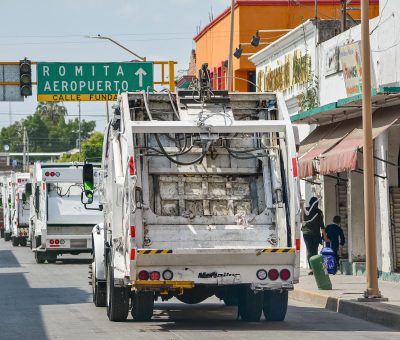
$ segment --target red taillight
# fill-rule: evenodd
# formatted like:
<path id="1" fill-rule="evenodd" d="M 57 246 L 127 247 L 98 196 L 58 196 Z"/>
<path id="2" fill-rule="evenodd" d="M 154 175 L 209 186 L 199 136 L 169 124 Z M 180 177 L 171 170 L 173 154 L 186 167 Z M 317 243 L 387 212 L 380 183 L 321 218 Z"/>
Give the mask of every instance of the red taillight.
<path id="1" fill-rule="evenodd" d="M 19 182 L 17 183 L 21 183 L 21 179 L 16 180 Z"/>
<path id="2" fill-rule="evenodd" d="M 159 280 L 160 278 L 160 272 L 156 271 L 154 271 L 150 273 L 150 279 L 153 280 Z"/>
<path id="3" fill-rule="evenodd" d="M 51 172 L 50 175 L 52 177 L 56 176 L 55 175 L 55 172 Z"/>
<path id="4" fill-rule="evenodd" d="M 50 244 L 54 244 L 54 240 L 50 240 L 49 242 Z"/>
<path id="5" fill-rule="evenodd" d="M 55 240 L 55 244 L 59 245 L 58 244 L 61 242 L 59 240 Z"/>
<path id="6" fill-rule="evenodd" d="M 273 281 L 277 280 L 279 278 L 279 274 L 278 270 L 274 269 L 270 269 L 272 270 L 269 270 L 268 274 L 268 278 Z"/>
<path id="7" fill-rule="evenodd" d="M 149 274 L 148 272 L 143 270 L 144 271 L 140 271 L 138 275 L 139 280 L 148 280 L 149 278 Z"/>
<path id="8" fill-rule="evenodd" d="M 291 276 L 291 274 L 289 270 L 287 269 L 282 269 L 280 272 L 280 277 L 283 281 L 287 281 Z"/>
<path id="9" fill-rule="evenodd" d="M 298 173 L 297 160 L 296 158 L 292 158 L 292 162 L 293 174 L 294 177 L 298 177 Z"/>
<path id="10" fill-rule="evenodd" d="M 45 172 L 45 176 L 47 177 L 51 174 L 49 172 Z"/>
<path id="11" fill-rule="evenodd" d="M 131 249 L 130 256 L 130 260 L 133 261 L 135 260 L 136 256 L 136 249 Z"/>
<path id="12" fill-rule="evenodd" d="M 131 238 L 135 238 L 136 237 L 135 226 L 131 226 L 130 229 L 130 234 Z"/>
<path id="13" fill-rule="evenodd" d="M 132 156 L 130 156 L 129 163 L 129 172 L 130 176 L 134 176 L 135 174 L 135 164 L 134 157 Z"/>
<path id="14" fill-rule="evenodd" d="M 301 240 L 300 239 L 296 239 L 296 251 L 300 251 L 301 244 Z"/>

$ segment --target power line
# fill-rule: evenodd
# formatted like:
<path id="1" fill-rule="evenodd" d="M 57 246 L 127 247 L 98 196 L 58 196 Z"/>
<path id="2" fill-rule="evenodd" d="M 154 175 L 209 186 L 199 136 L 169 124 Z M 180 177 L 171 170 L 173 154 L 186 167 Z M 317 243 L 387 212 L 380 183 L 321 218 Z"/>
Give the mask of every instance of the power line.
<path id="1" fill-rule="evenodd" d="M 99 41 L 93 40 L 95 41 L 53 41 L 45 42 L 47 41 L 39 42 L 30 42 L 8 43 L 1 43 L 0 46 L 9 46 L 30 45 L 53 45 L 74 44 L 85 44 L 85 45 L 90 43 L 95 44 L 104 43 Z M 192 37 L 188 37 L 186 38 L 163 38 L 145 39 L 123 40 L 121 41 L 126 42 L 147 42 L 162 41 L 183 40 L 192 40 Z"/>
<path id="2" fill-rule="evenodd" d="M 105 114 L 81 114 L 81 117 L 101 117 L 106 118 Z M 13 112 L 12 114 L 18 116 L 24 116 L 29 117 L 27 116 L 31 116 L 34 114 L 26 113 L 28 114 L 16 113 Z M 65 116 L 64 117 L 64 118 L 73 117 L 79 117 L 79 115 L 75 114 L 69 114 Z M 10 113 L 0 112 L 0 118 L 2 114 L 7 115 Z"/>

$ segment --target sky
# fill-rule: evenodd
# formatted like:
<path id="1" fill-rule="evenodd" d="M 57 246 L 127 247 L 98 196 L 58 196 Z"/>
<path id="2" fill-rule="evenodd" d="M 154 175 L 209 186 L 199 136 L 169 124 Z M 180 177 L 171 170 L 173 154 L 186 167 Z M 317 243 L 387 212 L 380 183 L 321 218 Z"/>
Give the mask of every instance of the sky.
<path id="1" fill-rule="evenodd" d="M 24 57 L 36 61 L 83 62 L 119 62 L 132 60 L 132 55 L 108 41 L 86 38 L 100 34 L 110 37 L 142 56 L 146 56 L 148 60 L 173 60 L 178 62 L 177 70 L 187 70 L 191 49 L 195 47 L 193 39 L 199 26 L 204 27 L 210 20 L 210 13 L 215 17 L 231 4 L 229 0 L 27 0 L 0 0 L 0 61 L 18 61 Z M 13 122 L 33 113 L 37 104 L 35 89 L 34 94 L 23 102 L 0 102 L 0 128 L 9 125 L 11 110 Z M 106 121 L 106 102 L 81 102 L 82 119 L 96 120 L 96 130 L 103 131 Z M 64 103 L 72 119 L 78 115 L 78 102 Z"/>

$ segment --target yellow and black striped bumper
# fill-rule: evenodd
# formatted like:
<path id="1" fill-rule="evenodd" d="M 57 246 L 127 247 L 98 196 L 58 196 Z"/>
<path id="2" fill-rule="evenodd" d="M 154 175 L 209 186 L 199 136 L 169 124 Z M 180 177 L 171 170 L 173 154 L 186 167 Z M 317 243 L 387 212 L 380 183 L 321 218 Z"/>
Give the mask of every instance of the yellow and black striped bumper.
<path id="1" fill-rule="evenodd" d="M 138 252 L 138 254 L 143 255 L 147 255 L 164 254 L 169 254 L 173 253 L 172 249 L 150 249 L 142 250 L 144 249 L 139 249 Z"/>
<path id="2" fill-rule="evenodd" d="M 295 253 L 295 248 L 263 248 L 265 249 L 261 249 L 257 250 L 256 254 L 257 256 L 263 253 Z"/>

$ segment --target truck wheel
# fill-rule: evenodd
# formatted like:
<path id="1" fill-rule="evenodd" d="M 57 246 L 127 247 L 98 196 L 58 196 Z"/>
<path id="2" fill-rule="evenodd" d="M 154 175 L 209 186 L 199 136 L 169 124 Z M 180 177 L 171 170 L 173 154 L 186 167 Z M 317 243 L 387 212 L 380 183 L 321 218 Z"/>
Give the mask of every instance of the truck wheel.
<path id="1" fill-rule="evenodd" d="M 117 322 L 126 321 L 129 311 L 129 288 L 123 287 L 115 287 L 114 282 L 113 269 L 111 265 L 111 261 L 109 259 L 107 266 L 107 314 L 110 321 Z"/>
<path id="2" fill-rule="evenodd" d="M 153 314 L 154 306 L 154 292 L 135 292 L 132 298 L 132 307 L 131 314 L 135 321 L 148 321 L 152 318 Z"/>
<path id="3" fill-rule="evenodd" d="M 264 303 L 263 310 L 265 318 L 269 321 L 283 321 L 286 315 L 288 304 L 288 291 L 264 291 Z"/>
<path id="4" fill-rule="evenodd" d="M 37 264 L 42 264 L 46 261 L 46 257 L 45 253 L 36 251 L 35 254 L 35 260 Z"/>
<path id="5" fill-rule="evenodd" d="M 96 307 L 106 307 L 107 303 L 107 287 L 105 282 L 101 282 L 97 281 L 96 277 L 96 273 L 95 258 L 93 258 L 93 262 L 91 266 L 91 271 L 90 273 L 91 277 L 91 281 L 93 298 L 93 302 Z"/>
<path id="6" fill-rule="evenodd" d="M 11 233 L 5 233 L 4 236 L 5 241 L 10 241 L 11 239 Z"/>
<path id="7" fill-rule="evenodd" d="M 257 322 L 260 321 L 263 305 L 263 298 L 261 292 L 255 292 L 251 289 L 249 285 L 245 285 L 247 286 L 243 286 L 240 292 L 238 302 L 239 315 L 240 315 L 243 321 Z"/>
<path id="8" fill-rule="evenodd" d="M 23 247 L 25 247 L 27 244 L 27 239 L 24 237 L 19 239 L 19 244 Z"/>
<path id="9" fill-rule="evenodd" d="M 231 296 L 226 296 L 222 299 L 225 305 L 228 306 L 237 306 L 238 304 L 238 298 L 235 296 L 233 296 L 229 295 Z"/>
<path id="10" fill-rule="evenodd" d="M 93 297 L 93 302 L 96 307 L 106 307 L 107 303 L 107 295 L 106 284 L 103 282 L 98 282 L 96 279 L 94 286 L 92 283 Z"/>
<path id="11" fill-rule="evenodd" d="M 13 237 L 11 238 L 12 244 L 15 248 L 16 247 L 19 245 L 19 238 L 17 237 Z"/>
<path id="12" fill-rule="evenodd" d="M 3 238 L 4 238 L 4 229 L 1 229 L 0 233 L 0 237 Z"/>
<path id="13" fill-rule="evenodd" d="M 56 263 L 57 259 L 57 253 L 53 252 L 49 252 L 47 253 L 46 254 L 45 259 L 46 259 L 48 263 Z"/>

